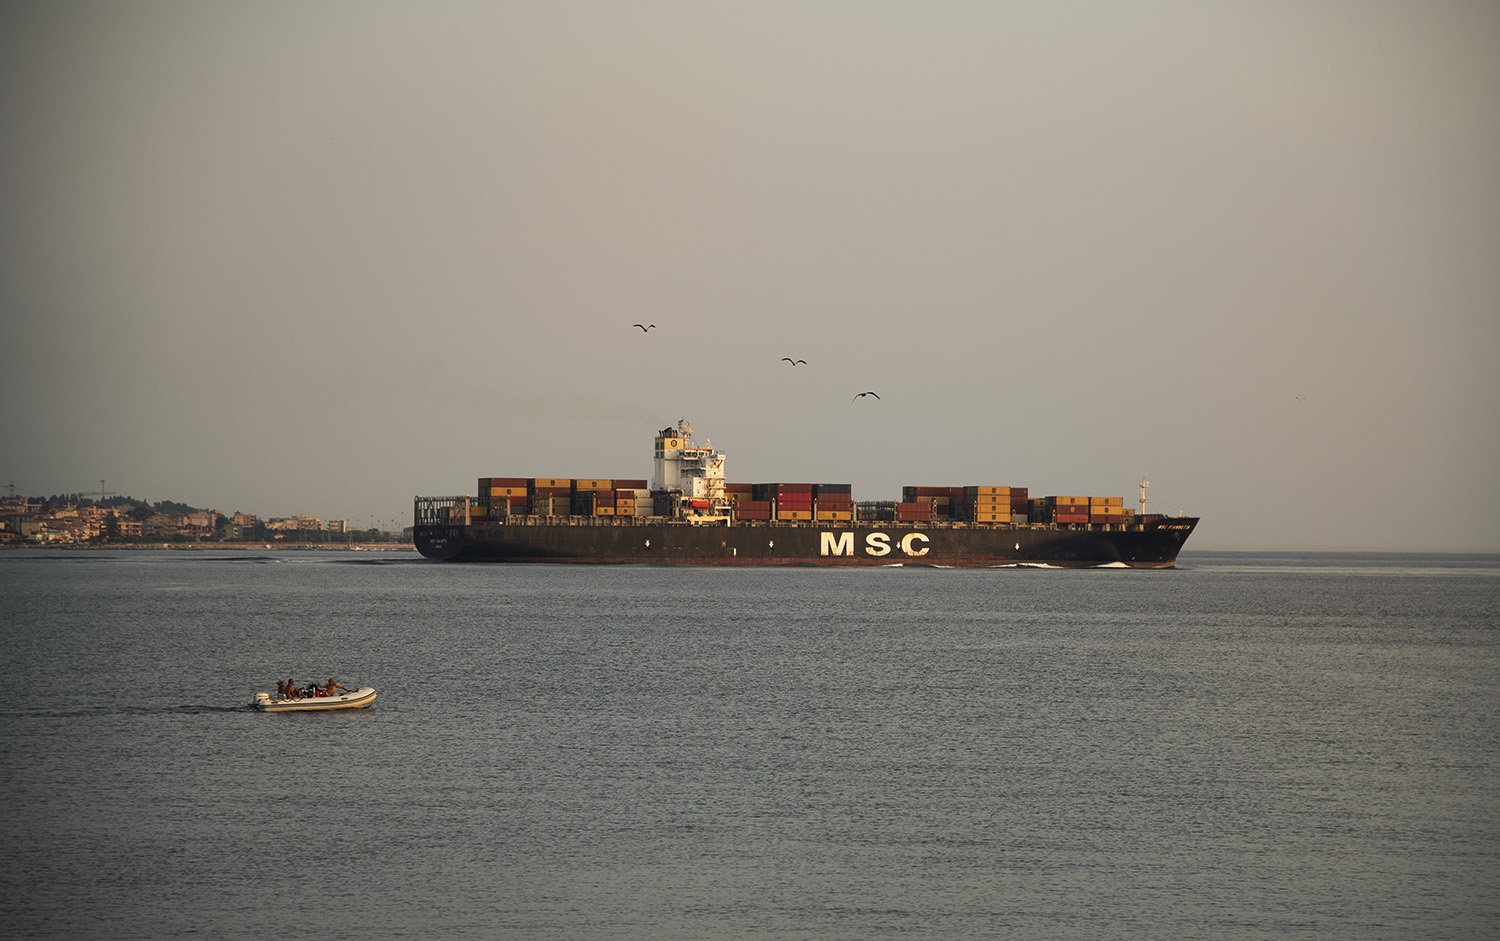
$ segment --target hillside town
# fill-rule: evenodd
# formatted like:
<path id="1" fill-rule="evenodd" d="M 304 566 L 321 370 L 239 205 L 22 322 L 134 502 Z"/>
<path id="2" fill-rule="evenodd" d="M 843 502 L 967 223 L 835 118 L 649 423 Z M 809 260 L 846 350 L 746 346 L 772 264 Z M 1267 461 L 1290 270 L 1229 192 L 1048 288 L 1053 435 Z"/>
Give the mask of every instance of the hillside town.
<path id="1" fill-rule="evenodd" d="M 95 498 L 75 493 L 46 497 L 0 496 L 0 546 L 58 547 L 250 543 L 285 545 L 325 545 L 410 542 L 410 534 L 375 526 L 353 527 L 348 519 L 324 519 L 308 515 L 262 518 L 252 514 L 198 508 L 171 501 L 152 503 L 125 496 Z"/>

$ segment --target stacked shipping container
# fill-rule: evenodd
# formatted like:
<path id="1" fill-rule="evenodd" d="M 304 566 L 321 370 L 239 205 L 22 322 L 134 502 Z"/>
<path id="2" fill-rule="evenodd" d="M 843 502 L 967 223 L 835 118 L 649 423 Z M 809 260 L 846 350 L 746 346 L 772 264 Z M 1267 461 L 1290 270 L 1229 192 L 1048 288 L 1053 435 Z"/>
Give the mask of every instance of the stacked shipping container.
<path id="1" fill-rule="evenodd" d="M 773 483 L 754 485 L 753 495 L 756 500 L 774 502 L 771 511 L 774 519 L 784 520 L 809 521 L 813 519 L 813 485 L 809 483 Z"/>
<path id="2" fill-rule="evenodd" d="M 896 507 L 896 519 L 909 521 L 950 520 L 996 524 L 1023 523 L 1027 518 L 1028 489 L 1024 487 L 997 485 L 971 485 L 962 487 L 908 486 L 903 487 L 902 500 Z"/>
<path id="3" fill-rule="evenodd" d="M 1050 496 L 1029 500 L 1029 506 L 1032 519 L 1043 522 L 1066 524 L 1114 524 L 1134 522 L 1135 511 L 1125 507 L 1122 497 L 1065 495 L 1067 496 Z"/>
<path id="4" fill-rule="evenodd" d="M 901 502 L 886 505 L 882 517 L 911 522 L 946 520 L 991 524 L 1022 524 L 1029 522 L 1068 524 L 1119 524 L 1136 522 L 1136 511 L 1124 506 L 1123 497 L 1067 495 L 1030 498 L 1028 488 L 1008 485 L 916 486 L 903 486 Z M 635 516 L 668 515 L 672 512 L 670 495 L 649 493 L 645 479 L 626 479 L 478 477 L 479 500 L 470 508 L 473 519 L 497 519 L 520 514 L 544 515 Z M 724 483 L 736 519 L 750 521 L 775 520 L 834 523 L 853 522 L 856 518 L 851 485 L 828 483 Z"/>
<path id="5" fill-rule="evenodd" d="M 909 486 L 903 486 L 902 500 L 897 506 L 897 519 L 909 521 L 928 521 L 936 519 L 951 519 L 951 506 L 955 492 L 962 493 L 962 488 L 924 486 Z"/>
<path id="6" fill-rule="evenodd" d="M 650 515 L 651 508 L 645 481 L 640 479 L 593 479 L 486 477 L 478 479 L 479 499 L 471 509 L 471 517 L 497 519 L 512 515 L 563 516 L 567 515 L 622 516 Z"/>
<path id="7" fill-rule="evenodd" d="M 824 483 L 814 485 L 813 491 L 814 501 L 814 518 L 822 522 L 851 522 L 855 519 L 852 495 L 852 485 Z"/>
<path id="8" fill-rule="evenodd" d="M 528 511 L 529 499 L 526 479 L 510 477 L 488 477 L 478 479 L 478 488 L 481 516 L 501 517 L 514 513 L 524 513 Z"/>
<path id="9" fill-rule="evenodd" d="M 963 488 L 962 500 L 953 505 L 953 515 L 955 519 L 973 522 L 990 523 L 1024 523 L 1027 519 L 1028 488 L 1002 485 L 970 485 Z"/>
<path id="10" fill-rule="evenodd" d="M 756 485 L 748 483 L 730 483 L 726 482 L 724 486 L 725 495 L 732 503 L 734 519 L 742 520 L 769 521 L 772 517 L 772 501 L 757 499 L 755 495 Z"/>
<path id="11" fill-rule="evenodd" d="M 541 516 L 563 516 L 570 515 L 572 508 L 572 479 L 545 477 L 527 479 L 530 514 Z"/>

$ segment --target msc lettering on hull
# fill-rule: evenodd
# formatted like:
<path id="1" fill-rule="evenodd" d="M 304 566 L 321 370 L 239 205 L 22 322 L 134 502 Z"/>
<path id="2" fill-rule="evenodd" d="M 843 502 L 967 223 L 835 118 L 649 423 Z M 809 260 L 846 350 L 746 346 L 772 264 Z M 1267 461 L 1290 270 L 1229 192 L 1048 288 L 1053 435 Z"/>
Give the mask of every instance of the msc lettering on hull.
<path id="1" fill-rule="evenodd" d="M 893 547 L 891 534 L 875 531 L 866 534 L 860 549 L 865 556 L 882 557 L 889 555 L 896 547 L 907 557 L 919 557 L 928 554 L 929 536 L 919 532 L 913 532 L 902 535 Z M 856 547 L 855 533 L 851 531 L 833 532 L 820 532 L 820 556 L 854 556 Z"/>

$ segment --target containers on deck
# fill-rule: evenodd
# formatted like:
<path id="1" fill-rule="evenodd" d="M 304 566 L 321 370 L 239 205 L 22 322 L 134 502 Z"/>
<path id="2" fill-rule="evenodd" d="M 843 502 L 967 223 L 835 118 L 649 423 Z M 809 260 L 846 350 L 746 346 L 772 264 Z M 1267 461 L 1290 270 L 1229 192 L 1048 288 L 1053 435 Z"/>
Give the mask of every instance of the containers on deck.
<path id="1" fill-rule="evenodd" d="M 1077 525 L 1117 525 L 1137 522 L 1135 513 L 1120 496 L 1057 495 L 1031 498 L 1028 487 L 992 484 L 960 486 L 906 485 L 898 503 L 863 504 L 864 517 L 872 521 L 881 519 L 915 523 L 945 521 L 993 525 L 1023 525 L 1030 523 Z M 671 515 L 676 509 L 670 494 L 649 492 L 645 479 L 478 477 L 479 498 L 469 510 L 475 520 L 500 520 L 514 515 L 624 517 Z M 762 483 L 723 482 L 723 503 L 700 499 L 684 501 L 683 506 L 699 513 L 718 510 L 738 521 L 779 521 L 851 524 L 860 519 L 851 484 L 782 482 Z"/>

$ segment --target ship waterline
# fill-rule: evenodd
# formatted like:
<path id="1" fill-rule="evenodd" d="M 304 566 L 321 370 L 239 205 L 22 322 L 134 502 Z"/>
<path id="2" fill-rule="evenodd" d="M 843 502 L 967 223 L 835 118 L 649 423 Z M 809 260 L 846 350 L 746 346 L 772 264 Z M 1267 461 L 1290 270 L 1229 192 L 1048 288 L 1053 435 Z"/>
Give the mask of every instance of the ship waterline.
<path id="1" fill-rule="evenodd" d="M 885 523 L 858 524 L 835 528 L 812 525 L 751 523 L 715 526 L 678 522 L 573 522 L 561 519 L 451 525 L 418 525 L 415 529 L 416 548 L 426 558 L 442 561 L 637 564 L 758 565 L 944 565 L 978 567 L 1032 564 L 1083 567 L 1122 565 L 1134 568 L 1170 568 L 1198 520 L 1192 518 L 1171 518 L 1169 524 L 1126 530 L 1057 527 L 921 526 Z"/>

